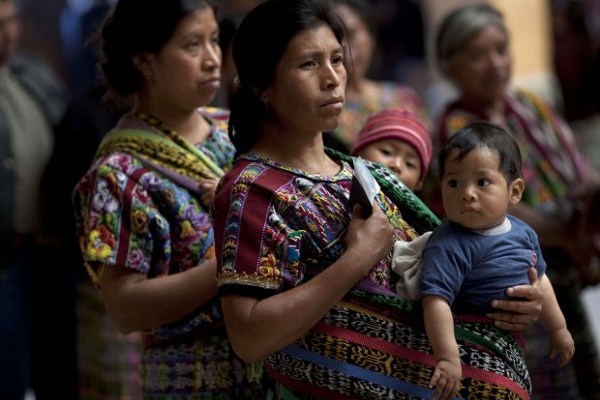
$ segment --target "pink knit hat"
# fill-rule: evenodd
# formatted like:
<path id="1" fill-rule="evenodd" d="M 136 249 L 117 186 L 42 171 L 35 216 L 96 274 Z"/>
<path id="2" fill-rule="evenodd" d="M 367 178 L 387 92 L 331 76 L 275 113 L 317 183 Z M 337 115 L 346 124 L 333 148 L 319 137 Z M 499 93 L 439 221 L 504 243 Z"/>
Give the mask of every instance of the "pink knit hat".
<path id="1" fill-rule="evenodd" d="M 363 149 L 372 143 L 386 139 L 397 139 L 405 142 L 414 147 L 421 160 L 422 168 L 420 179 L 424 177 L 428 169 L 432 154 L 432 140 L 424 122 L 415 114 L 402 108 L 395 108 L 391 109 L 386 109 L 371 115 L 366 121 L 363 127 L 359 132 L 357 140 L 351 151 L 351 155 L 355 156 Z"/>

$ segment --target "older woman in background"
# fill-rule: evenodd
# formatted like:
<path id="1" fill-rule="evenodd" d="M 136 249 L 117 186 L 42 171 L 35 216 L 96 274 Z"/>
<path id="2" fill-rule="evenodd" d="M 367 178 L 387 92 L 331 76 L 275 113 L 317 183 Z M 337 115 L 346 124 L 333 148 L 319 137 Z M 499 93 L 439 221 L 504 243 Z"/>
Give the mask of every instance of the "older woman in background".
<path id="1" fill-rule="evenodd" d="M 535 327 L 526 335 L 528 364 L 532 372 L 534 398 L 598 398 L 600 394 L 600 370 L 598 366 L 598 354 L 580 298 L 582 283 L 596 283 L 588 266 L 598 250 L 594 245 L 595 229 L 580 216 L 590 214 L 589 204 L 598 191 L 598 178 L 579 153 L 570 129 L 549 105 L 533 94 L 510 88 L 512 62 L 508 32 L 501 13 L 489 4 L 466 5 L 450 13 L 442 22 L 437 35 L 436 48 L 440 69 L 459 91 L 459 98 L 447 106 L 439 121 L 435 142 L 439 147 L 456 131 L 470 122 L 485 120 L 501 125 L 514 135 L 522 152 L 524 177 L 527 183 L 522 201 L 510 209 L 511 213 L 530 224 L 539 236 L 544 257 L 548 263 L 548 273 L 554 283 L 558 299 L 576 343 L 577 350 L 572 363 L 561 370 L 556 363 L 548 363 L 546 359 L 547 336 L 541 328 Z"/>

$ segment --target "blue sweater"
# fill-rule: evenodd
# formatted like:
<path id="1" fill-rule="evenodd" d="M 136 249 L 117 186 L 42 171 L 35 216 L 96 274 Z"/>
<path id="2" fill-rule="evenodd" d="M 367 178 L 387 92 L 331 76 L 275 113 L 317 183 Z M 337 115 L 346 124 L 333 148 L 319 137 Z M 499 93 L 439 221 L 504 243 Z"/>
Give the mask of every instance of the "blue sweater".
<path id="1" fill-rule="evenodd" d="M 480 314 L 493 310 L 489 303 L 494 299 L 510 298 L 505 294 L 506 288 L 517 285 L 530 284 L 527 273 L 530 266 L 535 266 L 539 276 L 545 273 L 546 264 L 542 256 L 537 236 L 531 227 L 513 216 L 507 216 L 507 231 L 481 233 L 466 229 L 452 222 L 446 221 L 433 232 L 423 252 L 423 268 L 420 287 L 420 296 L 435 295 L 445 298 L 456 313 Z"/>

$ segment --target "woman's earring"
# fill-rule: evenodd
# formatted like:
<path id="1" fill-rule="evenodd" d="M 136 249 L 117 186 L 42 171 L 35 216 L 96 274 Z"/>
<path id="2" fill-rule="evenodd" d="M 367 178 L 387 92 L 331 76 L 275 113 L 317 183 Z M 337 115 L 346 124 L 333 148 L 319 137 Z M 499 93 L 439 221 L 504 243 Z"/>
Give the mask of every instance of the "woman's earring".
<path id="1" fill-rule="evenodd" d="M 268 95 L 266 91 L 263 91 L 260 96 L 260 99 L 262 103 L 263 103 L 265 107 L 265 111 L 268 111 L 269 107 L 269 104 L 270 100 Z"/>

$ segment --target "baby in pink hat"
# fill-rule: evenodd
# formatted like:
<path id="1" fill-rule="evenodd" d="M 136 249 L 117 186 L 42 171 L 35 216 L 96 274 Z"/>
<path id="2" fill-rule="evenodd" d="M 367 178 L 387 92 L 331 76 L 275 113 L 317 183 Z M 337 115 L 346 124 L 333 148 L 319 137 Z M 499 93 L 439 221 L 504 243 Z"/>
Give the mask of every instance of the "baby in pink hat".
<path id="1" fill-rule="evenodd" d="M 432 142 L 425 124 L 416 114 L 400 108 L 384 109 L 372 115 L 368 118 L 359 133 L 357 141 L 351 151 L 351 155 L 358 156 L 383 165 L 390 169 L 404 182 L 407 187 L 416 192 L 421 190 L 430 163 L 432 152 Z"/>

